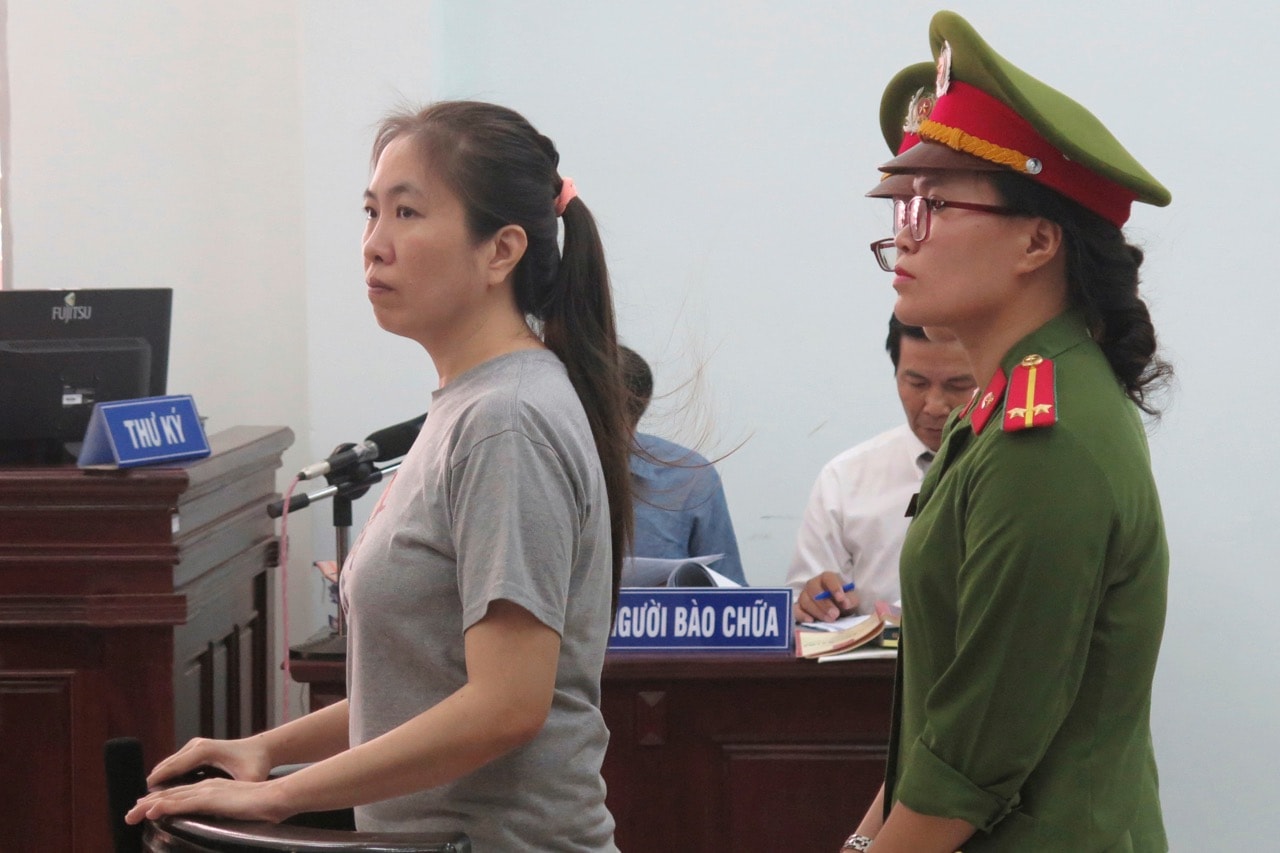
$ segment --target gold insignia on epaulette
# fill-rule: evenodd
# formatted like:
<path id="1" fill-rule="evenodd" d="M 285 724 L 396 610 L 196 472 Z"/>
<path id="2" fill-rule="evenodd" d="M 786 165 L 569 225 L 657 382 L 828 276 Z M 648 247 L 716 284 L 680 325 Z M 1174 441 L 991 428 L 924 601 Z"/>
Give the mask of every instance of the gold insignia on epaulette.
<path id="1" fill-rule="evenodd" d="M 1003 429 L 1007 432 L 1050 426 L 1057 422 L 1055 377 L 1053 362 L 1037 354 L 1032 354 L 1023 358 L 1014 368 L 1009 380 L 1006 398 L 1006 416 L 1003 421 Z"/>

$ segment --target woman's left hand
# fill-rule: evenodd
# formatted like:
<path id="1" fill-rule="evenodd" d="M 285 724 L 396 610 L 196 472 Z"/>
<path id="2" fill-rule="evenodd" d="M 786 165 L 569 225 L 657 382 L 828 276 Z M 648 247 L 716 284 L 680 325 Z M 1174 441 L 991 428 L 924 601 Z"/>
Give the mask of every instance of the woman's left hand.
<path id="1" fill-rule="evenodd" d="M 279 822 L 292 814 L 279 800 L 279 788 L 274 781 L 258 782 L 243 782 L 220 778 L 204 780 L 195 784 L 177 786 L 153 791 L 142 797 L 124 818 L 128 824 L 136 824 L 148 819 L 184 814 L 214 815 L 243 820 L 260 820 Z"/>

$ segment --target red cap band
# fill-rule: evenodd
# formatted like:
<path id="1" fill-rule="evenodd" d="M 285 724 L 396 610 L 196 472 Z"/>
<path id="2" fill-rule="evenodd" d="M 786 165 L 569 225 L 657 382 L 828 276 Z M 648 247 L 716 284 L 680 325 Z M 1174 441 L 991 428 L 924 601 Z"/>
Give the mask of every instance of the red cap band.
<path id="1" fill-rule="evenodd" d="M 952 79 L 947 93 L 938 99 L 929 117 L 921 125 L 918 138 L 946 145 L 955 150 L 1009 167 L 1079 203 L 1119 227 L 1127 221 L 1136 193 L 1067 158 L 1013 109 L 974 86 Z M 910 148 L 905 135 L 901 151 Z"/>

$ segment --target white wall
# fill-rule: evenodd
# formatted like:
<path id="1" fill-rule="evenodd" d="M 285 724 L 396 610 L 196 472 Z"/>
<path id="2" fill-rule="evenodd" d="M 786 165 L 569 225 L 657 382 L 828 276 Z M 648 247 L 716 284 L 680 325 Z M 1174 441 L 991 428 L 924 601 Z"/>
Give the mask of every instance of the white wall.
<path id="1" fill-rule="evenodd" d="M 340 442 L 357 441 L 376 429 L 414 417 L 429 409 L 429 396 L 437 380 L 424 351 L 417 344 L 386 334 L 375 324 L 367 301 L 360 244 L 364 220 L 362 192 L 367 185 L 374 126 L 393 103 L 424 98 L 429 78 L 432 3 L 408 0 L 380 4 L 372 19 L 363 3 L 303 3 L 303 79 L 305 94 L 305 215 L 307 231 L 306 266 L 310 294 L 306 323 L 309 335 L 308 362 L 312 428 L 307 438 L 315 458 L 322 458 Z M 333 559 L 335 549 L 331 502 L 313 505 L 313 547 L 319 558 Z M 357 521 L 350 533 L 351 542 L 374 503 L 379 487 L 354 505 Z"/>
<path id="2" fill-rule="evenodd" d="M 19 286 L 61 285 L 91 276 L 116 284 L 180 282 L 172 387 L 189 389 L 224 422 L 286 422 L 299 433 L 299 463 L 425 409 L 435 374 L 418 348 L 377 331 L 363 297 L 357 245 L 372 123 L 395 101 L 474 96 L 515 106 L 558 142 L 563 166 L 603 225 L 625 339 L 652 360 L 661 392 L 703 374 L 697 392 L 667 401 L 650 427 L 697 440 L 712 454 L 746 443 L 720 464 L 752 582 L 780 582 L 807 490 L 822 461 L 900 419 L 881 339 L 894 296 L 865 246 L 887 232 L 885 205 L 861 198 L 886 153 L 875 122 L 882 85 L 903 65 L 928 58 L 927 26 L 933 3 L 781 2 L 521 2 L 237 3 L 204 7 L 136 1 L 100 13 L 97 3 L 10 0 L 15 270 Z M 1151 441 L 1173 550 L 1168 631 L 1156 684 L 1154 723 L 1172 849 L 1266 850 L 1280 833 L 1273 797 L 1279 751 L 1275 553 L 1264 530 L 1277 516 L 1273 428 L 1280 404 L 1265 388 L 1271 319 L 1280 306 L 1268 257 L 1276 236 L 1268 201 L 1277 181 L 1275 110 L 1269 108 L 1271 34 L 1280 15 L 1252 2 L 1226 0 L 1206 16 L 1196 4 L 1088 0 L 1043 11 L 1009 0 L 972 0 L 959 9 L 1007 58 L 1085 102 L 1175 194 L 1170 209 L 1138 208 L 1128 230 L 1149 251 L 1144 280 L 1161 336 L 1181 383 Z M 314 514 L 314 552 L 332 551 L 326 515 Z"/>
<path id="3" fill-rule="evenodd" d="M 241 424 L 287 425 L 301 439 L 284 455 L 286 472 L 310 462 L 306 315 L 308 296 L 304 272 L 303 121 L 299 65 L 299 17 L 293 3 L 234 0 L 195 4 L 126 0 L 15 0 L 9 3 L 8 35 L 11 112 L 10 192 L 14 285 L 19 288 L 168 287 L 174 290 L 169 392 L 193 394 L 210 433 Z M 307 575 L 310 518 L 300 513 L 290 519 L 291 540 L 304 544 L 291 555 L 292 598 L 314 598 L 314 579 Z M 315 617 L 302 615 L 293 623 L 300 636 L 315 630 Z"/>

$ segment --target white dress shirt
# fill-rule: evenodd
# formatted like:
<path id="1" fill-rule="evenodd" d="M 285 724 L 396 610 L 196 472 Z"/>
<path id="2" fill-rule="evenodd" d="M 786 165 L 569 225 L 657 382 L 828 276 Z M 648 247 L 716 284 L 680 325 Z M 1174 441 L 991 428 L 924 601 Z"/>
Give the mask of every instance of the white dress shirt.
<path id="1" fill-rule="evenodd" d="M 898 571 L 900 553 L 909 521 L 905 514 L 910 498 L 917 492 L 933 455 L 905 423 L 839 454 L 823 467 L 814 484 L 798 535 L 796 551 L 788 570 L 786 583 L 798 593 L 809 579 L 826 571 L 838 572 L 846 582 L 852 581 L 860 598 L 859 612 L 871 613 L 877 600 L 893 602 L 900 598 Z"/>

